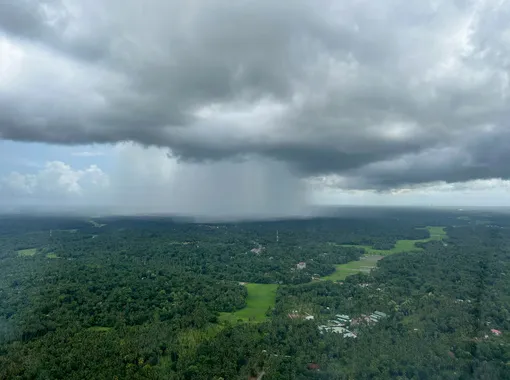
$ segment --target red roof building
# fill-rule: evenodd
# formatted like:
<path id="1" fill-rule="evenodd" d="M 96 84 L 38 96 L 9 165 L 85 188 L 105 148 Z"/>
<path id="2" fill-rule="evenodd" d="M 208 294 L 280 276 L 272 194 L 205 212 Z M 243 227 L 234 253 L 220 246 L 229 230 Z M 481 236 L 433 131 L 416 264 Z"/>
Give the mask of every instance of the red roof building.
<path id="1" fill-rule="evenodd" d="M 319 370 L 320 368 L 320 366 L 316 363 L 309 363 L 307 367 L 310 370 Z"/>

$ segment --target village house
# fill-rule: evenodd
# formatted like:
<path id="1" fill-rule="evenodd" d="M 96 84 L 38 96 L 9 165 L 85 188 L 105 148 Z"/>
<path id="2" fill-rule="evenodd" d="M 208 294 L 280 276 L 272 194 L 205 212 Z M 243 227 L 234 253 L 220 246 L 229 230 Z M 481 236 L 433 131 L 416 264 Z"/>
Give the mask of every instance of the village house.
<path id="1" fill-rule="evenodd" d="M 299 319 L 310 320 L 314 320 L 314 316 L 307 313 L 302 314 L 297 311 L 298 310 L 293 310 L 292 312 L 287 314 L 290 319 Z"/>
<path id="2" fill-rule="evenodd" d="M 307 366 L 308 369 L 311 370 L 319 370 L 320 368 L 320 366 L 316 363 L 309 363 Z"/>
<path id="3" fill-rule="evenodd" d="M 349 316 L 347 315 L 343 315 L 337 314 L 335 320 L 331 322 L 334 322 L 332 323 L 344 324 L 349 322 L 350 320 Z"/>
<path id="4" fill-rule="evenodd" d="M 306 268 L 306 262 L 299 262 L 296 266 L 297 269 L 301 270 Z"/>
<path id="5" fill-rule="evenodd" d="M 264 247 L 257 247 L 259 248 L 254 248 L 249 251 L 253 253 L 257 255 L 258 255 L 262 252 L 263 248 Z"/>
<path id="6" fill-rule="evenodd" d="M 334 326 L 332 327 L 324 325 L 318 326 L 318 327 L 321 334 L 325 331 L 340 334 L 342 334 L 344 338 L 356 338 L 357 336 L 356 334 L 350 331 L 344 327 L 338 326 Z"/>

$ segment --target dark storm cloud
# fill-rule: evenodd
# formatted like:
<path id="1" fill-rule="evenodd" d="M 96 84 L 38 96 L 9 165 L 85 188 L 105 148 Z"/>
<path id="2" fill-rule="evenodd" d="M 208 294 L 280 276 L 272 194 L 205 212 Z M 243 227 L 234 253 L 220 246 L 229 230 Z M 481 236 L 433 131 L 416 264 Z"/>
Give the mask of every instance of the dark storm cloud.
<path id="1" fill-rule="evenodd" d="M 399 0 L 381 2 L 311 1 L 276 2 L 272 1 L 155 1 L 148 3 L 129 1 L 23 1 L 0 3 L 0 30 L 13 41 L 20 41 L 26 53 L 15 76 L 0 92 L 0 136 L 6 139 L 71 144 L 98 142 L 107 143 L 131 140 L 143 144 L 169 147 L 179 158 L 192 161 L 215 160 L 245 156 L 262 156 L 287 163 L 302 176 L 339 175 L 343 187 L 382 189 L 440 180 L 450 182 L 493 177 L 510 178 L 509 153 L 510 104 L 508 99 L 510 55 L 510 4 L 502 1 L 414 2 Z"/>

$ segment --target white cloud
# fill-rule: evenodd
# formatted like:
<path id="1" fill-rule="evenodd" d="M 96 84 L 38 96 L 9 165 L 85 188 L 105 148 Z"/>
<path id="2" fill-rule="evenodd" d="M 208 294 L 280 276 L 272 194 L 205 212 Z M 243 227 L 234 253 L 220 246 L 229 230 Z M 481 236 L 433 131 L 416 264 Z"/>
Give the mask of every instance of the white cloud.
<path id="1" fill-rule="evenodd" d="M 52 198 L 56 200 L 60 197 L 86 197 L 98 191 L 107 189 L 109 185 L 109 178 L 102 170 L 95 165 L 92 165 L 84 169 L 75 169 L 61 161 L 52 161 L 46 163 L 42 169 L 35 173 L 25 173 L 13 172 L 6 176 L 0 180 L 1 187 L 0 188 L 4 193 L 8 193 L 10 198 L 33 198 L 42 201 L 48 198 Z"/>
<path id="2" fill-rule="evenodd" d="M 348 179 L 337 176 L 312 177 L 304 183 L 290 172 L 285 164 L 256 157 L 237 162 L 227 161 L 194 163 L 184 162 L 169 156 L 166 148 L 146 147 L 129 143 L 116 144 L 108 153 L 105 163 L 108 170 L 92 165 L 82 168 L 60 161 L 50 161 L 39 167 L 27 168 L 26 172 L 20 170 L 14 171 L 0 179 L 0 202 L 2 206 L 45 205 L 49 210 L 56 211 L 71 207 L 78 209 L 130 214 L 135 213 L 175 213 L 218 217 L 303 215 L 308 212 L 306 205 L 311 204 L 384 205 L 488 206 L 510 205 L 510 181 L 501 179 L 478 180 L 451 183 L 439 182 L 393 188 L 383 192 L 341 188 Z M 62 157 L 70 153 L 62 148 Z"/>
<path id="3" fill-rule="evenodd" d="M 103 156 L 106 154 L 102 151 L 76 151 L 78 152 L 73 152 L 72 155 L 78 157 L 96 157 Z"/>
<path id="4" fill-rule="evenodd" d="M 314 202 L 321 204 L 363 205 L 368 206 L 380 205 L 393 206 L 486 206 L 490 207 L 499 206 L 510 206 L 510 180 L 500 179 L 474 180 L 470 181 L 449 183 L 442 181 L 403 187 L 392 188 L 382 192 L 373 190 L 343 190 L 340 185 L 344 183 L 345 179 L 337 176 L 328 176 L 330 177 L 314 178 L 312 182 L 314 187 Z"/>

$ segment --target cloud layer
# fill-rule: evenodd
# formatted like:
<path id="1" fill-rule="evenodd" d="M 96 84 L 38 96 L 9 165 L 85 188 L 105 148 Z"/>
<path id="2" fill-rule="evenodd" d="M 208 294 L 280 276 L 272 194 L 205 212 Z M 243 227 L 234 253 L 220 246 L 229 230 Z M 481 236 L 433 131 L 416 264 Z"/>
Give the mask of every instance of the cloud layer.
<path id="1" fill-rule="evenodd" d="M 260 162 L 281 162 L 302 177 L 334 176 L 339 187 L 363 189 L 387 189 L 436 181 L 459 182 L 489 178 L 510 178 L 510 112 L 509 93 L 510 37 L 510 2 L 498 0 L 442 2 L 432 1 L 295 1 L 286 3 L 263 0 L 224 1 L 133 1 L 22 0 L 0 3 L 0 110 L 0 138 L 66 144 L 109 143 L 128 141 L 170 148 L 173 155 L 189 162 L 259 157 Z"/>
<path id="2" fill-rule="evenodd" d="M 14 171 L 0 178 L 0 210 L 7 207 L 26 206 L 37 206 L 44 205 L 50 207 L 58 206 L 62 209 L 66 207 L 83 207 L 88 204 L 100 205 L 105 203 L 104 195 L 108 193 L 110 183 L 109 176 L 94 164 L 82 169 L 77 169 L 60 161 L 50 161 L 37 171 L 29 173 L 22 173 Z"/>
<path id="3" fill-rule="evenodd" d="M 222 218 L 296 216 L 306 214 L 309 201 L 306 184 L 294 175 L 281 163 L 265 160 L 234 162 L 230 160 L 217 161 L 205 164 L 180 163 L 174 158 L 169 158 L 165 148 L 145 148 L 138 145 L 124 143 L 115 145 L 110 153 L 111 159 L 109 172 L 104 171 L 94 164 L 81 168 L 58 161 L 50 161 L 40 168 L 33 168 L 28 172 L 13 171 L 6 175 L 0 175 L 0 211 L 7 206 L 28 206 L 33 205 L 52 211 L 66 209 L 91 212 L 97 208 L 103 213 L 127 214 L 164 213 Z"/>

